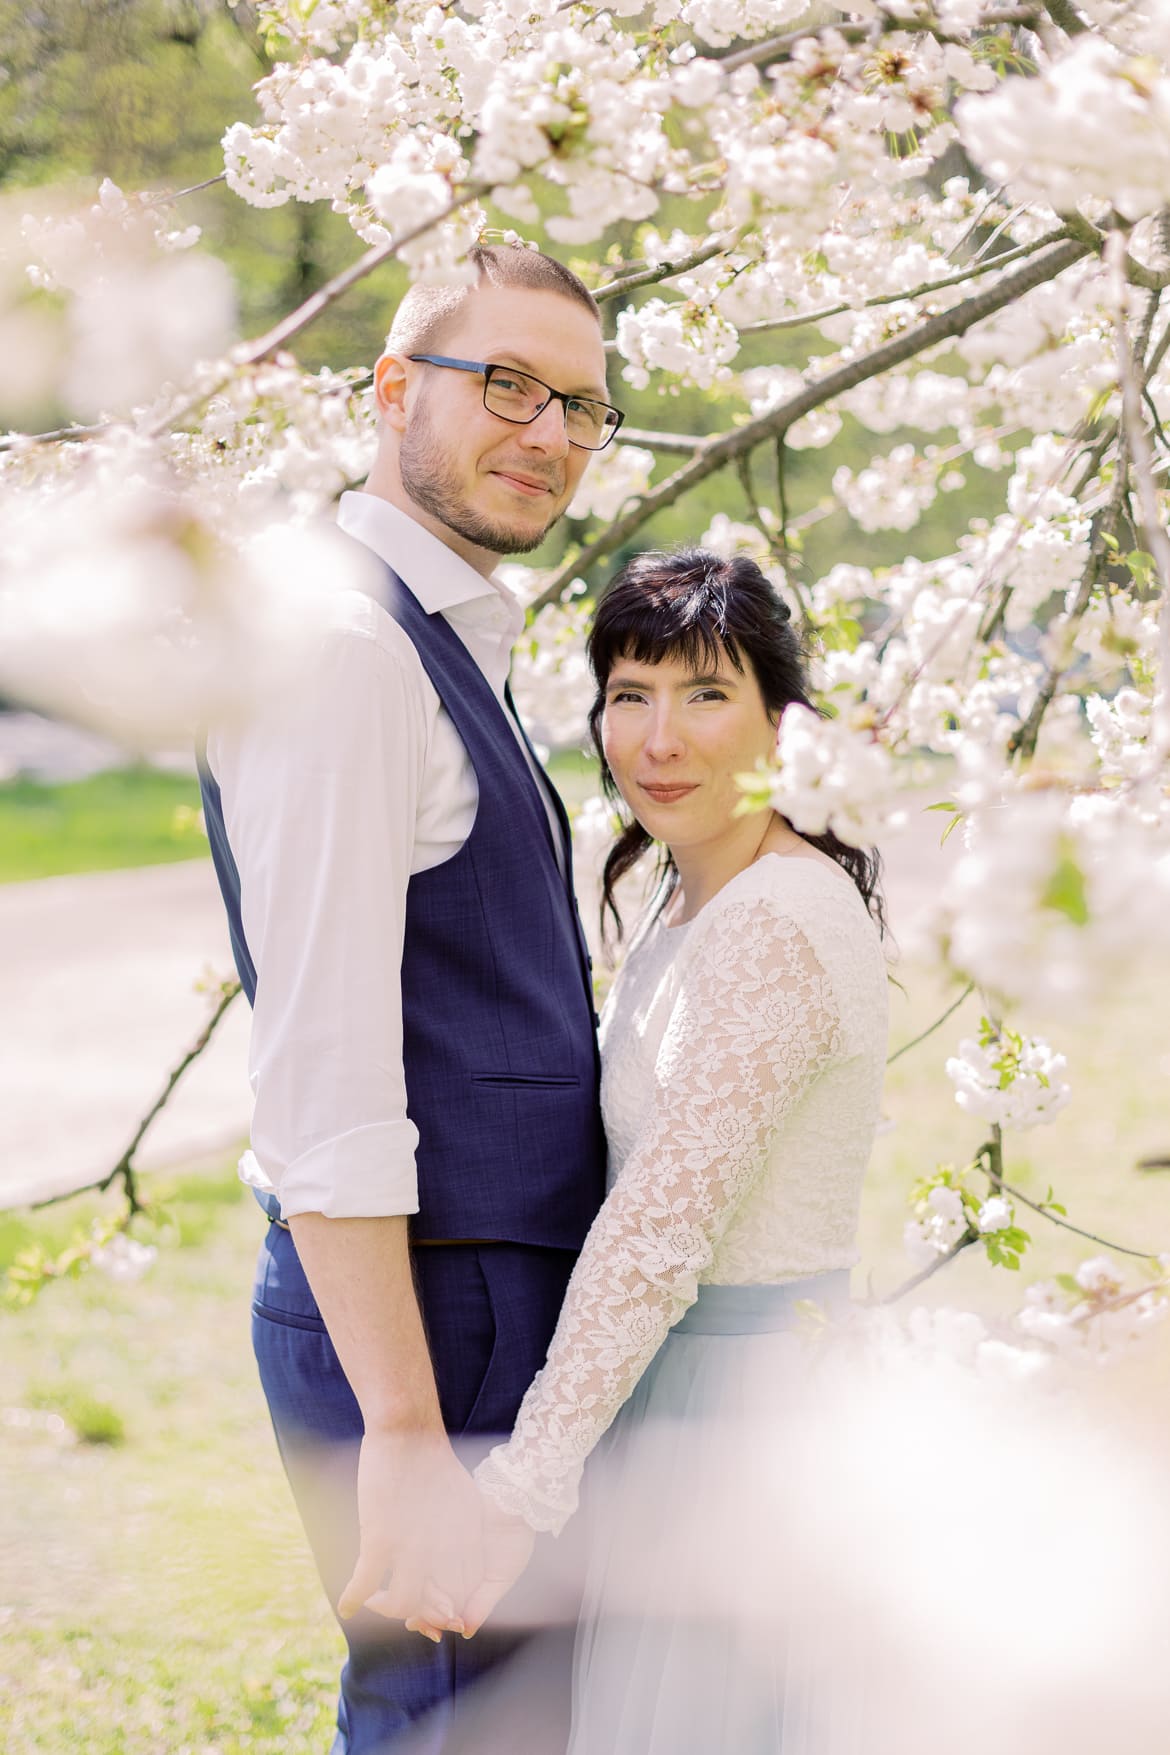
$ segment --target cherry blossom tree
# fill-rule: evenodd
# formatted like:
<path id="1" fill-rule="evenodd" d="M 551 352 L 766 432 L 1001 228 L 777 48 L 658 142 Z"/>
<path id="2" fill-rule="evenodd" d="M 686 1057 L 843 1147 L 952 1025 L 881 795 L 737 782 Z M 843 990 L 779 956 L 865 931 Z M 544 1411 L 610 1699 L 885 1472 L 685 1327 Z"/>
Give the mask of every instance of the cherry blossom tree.
<path id="1" fill-rule="evenodd" d="M 906 1235 L 920 1278 L 972 1245 L 1011 1268 L 1027 1245 L 1019 1208 L 1077 1231 L 1055 1198 L 1030 1202 L 1012 1182 L 1005 1139 L 1052 1119 L 1068 1096 L 1061 1050 L 1027 1033 L 1028 1005 L 1097 997 L 1167 938 L 1170 915 L 1170 549 L 1164 529 L 1170 461 L 1170 7 L 1162 0 L 894 0 L 834 8 L 773 0 L 278 0 L 238 3 L 268 57 L 252 113 L 223 135 L 223 178 L 244 204 L 328 206 L 353 226 L 354 262 L 257 338 L 236 340 L 232 279 L 183 217 L 183 192 L 128 194 L 106 181 L 90 209 L 5 218 L 8 268 L 0 269 L 0 345 L 30 379 L 49 383 L 77 424 L 0 439 L 0 687 L 50 711 L 88 718 L 141 747 L 293 682 L 325 605 L 320 580 L 347 577 L 319 517 L 373 454 L 368 362 L 310 374 L 296 363 L 296 340 L 353 286 L 392 259 L 427 280 L 458 279 L 484 227 L 513 228 L 579 267 L 604 310 L 616 383 L 663 398 L 659 422 L 627 427 L 584 480 L 557 564 L 509 570 L 531 606 L 531 639 L 518 656 L 517 692 L 550 738 L 576 736 L 588 696 L 580 635 L 608 564 L 714 477 L 727 494 L 703 541 L 756 554 L 788 598 L 810 650 L 819 712 L 785 716 L 773 767 L 744 783 L 748 800 L 781 808 L 798 829 L 864 844 L 895 830 L 911 805 L 906 783 L 923 751 L 954 762 L 952 816 L 964 843 L 926 931 L 931 954 L 984 1001 L 984 1023 L 946 1062 L 961 1108 L 986 1120 L 988 1136 L 969 1166 L 923 1175 Z M 1143 1327 L 1170 1307 L 1170 1255 L 1125 1280 L 1100 1257 L 1031 1295 L 1024 1339 Z M 894 565 L 807 565 L 808 534 L 828 516 L 907 538 Z M 839 464 L 818 504 L 794 511 L 791 484 L 802 453 L 831 448 L 846 423 L 868 436 L 865 465 Z M 979 514 L 953 518 L 949 551 L 925 561 L 908 552 L 925 515 L 966 485 L 978 485 Z M 679 430 L 671 402 L 704 409 L 703 431 Z M 583 840 L 608 830 L 600 804 L 581 812 Z"/>

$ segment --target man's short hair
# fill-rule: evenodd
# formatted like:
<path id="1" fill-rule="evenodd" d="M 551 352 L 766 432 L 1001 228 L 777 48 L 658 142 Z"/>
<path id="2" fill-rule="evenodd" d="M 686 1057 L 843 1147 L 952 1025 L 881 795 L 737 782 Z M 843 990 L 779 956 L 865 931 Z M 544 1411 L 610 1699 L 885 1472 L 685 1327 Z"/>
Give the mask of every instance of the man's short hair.
<path id="1" fill-rule="evenodd" d="M 411 286 L 397 309 L 386 344 L 387 350 L 405 354 L 435 351 L 467 298 L 484 285 L 556 292 L 572 299 L 591 312 L 600 326 L 600 309 L 586 286 L 573 272 L 550 256 L 524 245 L 503 244 L 490 246 L 474 245 L 467 254 L 477 273 L 474 283 L 432 285 L 417 283 Z"/>

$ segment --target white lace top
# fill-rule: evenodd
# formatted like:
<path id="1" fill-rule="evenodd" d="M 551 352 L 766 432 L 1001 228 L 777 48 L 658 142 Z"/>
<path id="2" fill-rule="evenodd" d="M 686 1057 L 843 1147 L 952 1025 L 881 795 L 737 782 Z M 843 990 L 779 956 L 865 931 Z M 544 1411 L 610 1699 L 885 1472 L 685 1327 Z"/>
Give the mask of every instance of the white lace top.
<path id="1" fill-rule="evenodd" d="M 653 918 L 637 933 L 602 1018 L 602 1104 L 609 1145 L 609 1192 L 576 1265 L 546 1361 L 523 1400 L 510 1441 L 493 1449 L 476 1471 L 478 1483 L 504 1509 L 521 1514 L 536 1530 L 559 1530 L 574 1510 L 583 1463 L 614 1418 L 670 1329 L 697 1297 L 700 1283 L 745 1284 L 779 1282 L 852 1265 L 862 1180 L 878 1117 L 887 1028 L 886 965 L 878 934 L 849 876 L 810 856 L 766 854 L 730 881 L 685 926 L 669 927 Z"/>

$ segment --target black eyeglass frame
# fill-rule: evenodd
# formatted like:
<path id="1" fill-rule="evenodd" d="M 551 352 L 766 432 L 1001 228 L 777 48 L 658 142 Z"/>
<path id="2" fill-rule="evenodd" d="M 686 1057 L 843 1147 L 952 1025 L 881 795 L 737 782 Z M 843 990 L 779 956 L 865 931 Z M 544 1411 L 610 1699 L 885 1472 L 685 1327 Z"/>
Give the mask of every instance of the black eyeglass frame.
<path id="1" fill-rule="evenodd" d="M 568 442 L 582 449 L 599 452 L 607 447 L 620 429 L 625 417 L 622 410 L 591 397 L 558 391 L 526 370 L 499 362 L 477 362 L 446 356 L 420 354 L 407 356 L 413 362 L 422 363 L 479 374 L 484 377 L 484 405 L 488 412 L 512 424 L 532 424 L 553 399 L 559 401 L 564 409 L 567 433 L 568 406 L 572 401 L 603 410 L 616 417 L 600 446 L 586 446 L 570 438 Z M 511 372 L 523 376 L 538 385 L 548 393 L 546 398 L 527 420 L 517 420 L 487 406 L 487 396 L 492 377 L 496 372 Z"/>

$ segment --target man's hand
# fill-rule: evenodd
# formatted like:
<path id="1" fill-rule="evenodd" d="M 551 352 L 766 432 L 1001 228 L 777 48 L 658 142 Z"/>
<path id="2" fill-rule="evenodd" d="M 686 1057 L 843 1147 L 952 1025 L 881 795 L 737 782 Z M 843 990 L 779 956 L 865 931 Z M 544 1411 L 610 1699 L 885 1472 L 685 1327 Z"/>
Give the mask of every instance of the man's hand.
<path id="1" fill-rule="evenodd" d="M 364 1606 L 391 1619 L 426 1620 L 436 1638 L 435 1624 L 463 1631 L 462 1607 L 478 1579 L 483 1547 L 481 1501 L 470 1476 L 458 1461 L 444 1433 L 368 1432 L 362 1442 L 358 1470 L 359 1555 L 352 1575 L 339 1600 L 339 1615 L 348 1617 Z"/>

